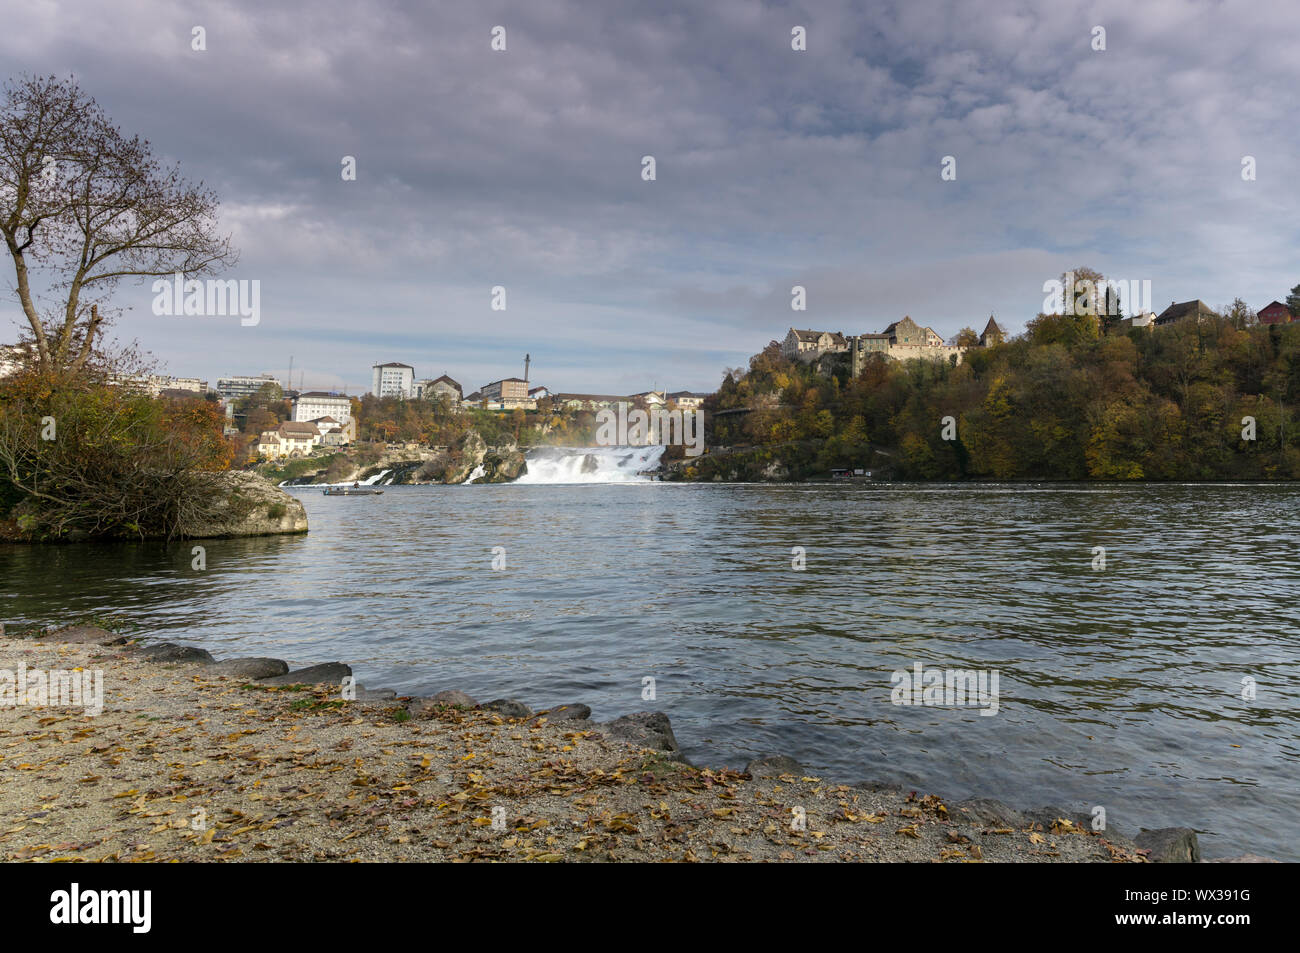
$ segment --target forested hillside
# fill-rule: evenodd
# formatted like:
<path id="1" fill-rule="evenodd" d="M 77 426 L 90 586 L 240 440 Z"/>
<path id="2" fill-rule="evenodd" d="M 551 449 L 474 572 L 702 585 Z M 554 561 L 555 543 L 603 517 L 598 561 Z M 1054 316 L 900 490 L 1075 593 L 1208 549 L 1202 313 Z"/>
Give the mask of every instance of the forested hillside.
<path id="1" fill-rule="evenodd" d="M 847 360 L 829 376 L 782 357 L 775 341 L 752 359 L 748 371 L 728 373 L 714 401 L 709 444 L 754 447 L 750 470 L 777 460 L 795 479 L 842 466 L 872 467 L 900 479 L 1097 480 L 1300 479 L 1300 323 L 1239 328 L 1227 319 L 1102 334 L 1094 323 L 1056 315 L 1040 315 L 1021 337 L 991 348 L 972 348 L 959 366 L 930 361 L 869 361 L 860 378 L 850 379 Z M 943 418 L 956 421 L 956 439 L 944 439 Z M 1255 418 L 1254 440 L 1243 438 L 1245 417 Z M 708 477 L 716 465 L 701 463 L 699 474 Z M 749 407 L 749 413 L 716 412 Z"/>

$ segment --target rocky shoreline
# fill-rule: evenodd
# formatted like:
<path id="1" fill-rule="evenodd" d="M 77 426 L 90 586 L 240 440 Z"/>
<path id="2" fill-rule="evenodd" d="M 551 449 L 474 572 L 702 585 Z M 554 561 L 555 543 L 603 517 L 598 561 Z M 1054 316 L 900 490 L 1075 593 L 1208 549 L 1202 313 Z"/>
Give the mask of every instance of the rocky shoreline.
<path id="1" fill-rule="evenodd" d="M 200 647 L 163 642 L 144 644 L 90 625 L 0 637 L 5 657 L 0 669 L 103 671 L 106 700 L 101 714 L 4 702 L 0 716 L 0 772 L 8 792 L 0 811 L 0 850 L 7 859 L 145 861 L 166 860 L 599 861 L 1202 862 L 1196 832 L 1182 827 L 1124 834 L 1091 830 L 1091 817 L 1049 807 L 1024 811 L 984 798 L 953 803 L 884 784 L 844 785 L 817 778 L 790 756 L 755 758 L 741 771 L 693 766 L 685 760 L 666 714 L 640 711 L 597 723 L 587 705 L 575 702 L 536 712 L 516 698 L 480 703 L 458 688 L 419 698 L 353 684 L 351 666 L 336 661 L 292 670 L 283 659 L 216 658 Z M 1262 861 L 1249 854 L 1222 862 Z"/>

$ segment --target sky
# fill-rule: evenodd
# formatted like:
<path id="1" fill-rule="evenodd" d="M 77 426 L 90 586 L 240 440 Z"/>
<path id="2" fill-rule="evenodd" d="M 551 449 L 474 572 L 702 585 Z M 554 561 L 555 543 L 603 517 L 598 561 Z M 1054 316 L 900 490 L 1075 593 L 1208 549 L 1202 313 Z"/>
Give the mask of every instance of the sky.
<path id="1" fill-rule="evenodd" d="M 469 392 L 531 364 L 530 380 L 559 391 L 626 393 L 652 389 L 707 391 L 790 327 L 874 333 L 906 315 L 949 338 L 966 325 L 981 331 L 991 313 L 1012 334 L 1044 308 L 1044 283 L 1082 265 L 1122 281 L 1150 280 L 1153 309 L 1197 297 L 1216 307 L 1239 296 L 1258 309 L 1299 284 L 1300 178 L 1300 4 L 1276 0 L 819 3 L 525 0 L 517 2 L 229 2 L 8 0 L 0 40 L 0 75 L 72 75 L 124 131 L 148 138 L 158 156 L 218 192 L 221 224 L 241 253 L 223 278 L 260 282 L 261 318 L 155 315 L 149 281 L 118 287 L 116 338 L 137 341 L 176 376 L 286 375 L 292 357 L 294 386 L 365 393 L 372 363 L 404 361 L 422 378 L 450 374 Z M 15 340 L 22 319 L 6 264 L 0 341 Z M 793 286 L 806 288 L 806 311 L 791 310 Z M 344 156 L 356 158 L 356 180 L 343 178 Z M 491 309 L 495 286 L 505 288 L 505 310 Z M 496 26 L 504 27 L 505 51 L 491 49 Z M 795 27 L 804 27 L 807 49 L 793 50 Z M 1255 179 L 1242 178 L 1245 156 L 1254 157 Z M 654 156 L 654 180 L 643 178 L 644 156 Z"/>

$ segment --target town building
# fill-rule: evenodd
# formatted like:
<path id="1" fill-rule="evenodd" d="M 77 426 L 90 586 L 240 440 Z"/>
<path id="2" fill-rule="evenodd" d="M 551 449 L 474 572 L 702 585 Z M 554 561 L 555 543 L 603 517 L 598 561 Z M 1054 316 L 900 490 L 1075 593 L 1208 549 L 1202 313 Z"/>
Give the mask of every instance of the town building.
<path id="1" fill-rule="evenodd" d="M 306 456 L 321 442 L 321 434 L 315 425 L 305 422 L 284 422 L 275 430 L 262 432 L 259 438 L 257 450 L 260 455 L 274 459 L 292 458 Z"/>
<path id="2" fill-rule="evenodd" d="M 332 416 L 324 416 L 307 421 L 316 427 L 326 445 L 335 446 L 349 443 L 356 439 L 357 425 L 355 418 L 340 420 Z M 337 438 L 330 437 L 331 434 L 338 434 Z"/>
<path id="3" fill-rule="evenodd" d="M 568 410 L 587 410 L 610 409 L 616 408 L 619 403 L 630 403 L 630 399 L 624 396 L 591 394 L 557 393 L 552 395 L 554 403 L 561 408 Z"/>
<path id="4" fill-rule="evenodd" d="M 489 409 L 507 410 L 519 408 L 528 409 L 535 409 L 536 404 L 535 400 L 530 400 L 528 392 L 528 382 L 523 379 L 512 377 L 485 384 L 481 390 L 483 405 Z"/>
<path id="5" fill-rule="evenodd" d="M 160 392 L 165 390 L 180 391 L 202 395 L 207 394 L 209 389 L 207 382 L 197 378 L 185 378 L 165 376 L 156 376 L 152 379 L 156 382 Z"/>
<path id="6" fill-rule="evenodd" d="M 376 397 L 395 397 L 401 399 L 409 399 L 415 395 L 414 367 L 397 362 L 372 365 L 372 382 L 371 393 Z"/>
<path id="7" fill-rule="evenodd" d="M 21 345 L 0 345 L 0 379 L 17 372 L 22 366 L 30 360 L 30 355 Z"/>
<path id="8" fill-rule="evenodd" d="M 351 398 L 344 395 L 316 391 L 301 393 L 293 402 L 291 416 L 292 422 L 310 422 L 319 418 L 331 417 L 343 424 L 353 419 Z"/>
<path id="9" fill-rule="evenodd" d="M 843 333 L 790 328 L 781 345 L 781 354 L 788 358 L 809 362 L 829 353 L 840 353 L 849 351 L 849 343 Z"/>
<path id="10" fill-rule="evenodd" d="M 215 389 L 219 397 L 224 401 L 232 401 L 255 394 L 264 386 L 271 384 L 279 389 L 279 383 L 273 375 L 263 374 L 255 377 L 247 376 L 234 376 L 218 378 Z"/>
<path id="11" fill-rule="evenodd" d="M 995 321 L 991 314 L 989 320 L 984 330 L 979 337 L 979 344 L 983 347 L 991 347 L 1005 342 L 1005 334 Z"/>
<path id="12" fill-rule="evenodd" d="M 926 359 L 935 360 L 948 360 L 959 364 L 966 349 L 962 346 L 945 344 L 942 337 L 930 327 L 920 326 L 908 316 L 904 318 L 888 325 L 882 333 L 857 335 L 849 337 L 850 372 L 853 377 L 859 377 L 871 355 L 876 354 L 895 360 Z M 1001 337 L 1001 330 L 990 317 L 990 324 L 995 337 Z M 986 325 L 986 335 L 991 331 Z"/>
<path id="13" fill-rule="evenodd" d="M 1149 331 L 1153 329 L 1155 325 L 1157 317 L 1153 312 L 1145 311 L 1138 314 L 1123 318 L 1118 323 L 1118 327 L 1123 330 L 1133 329 L 1131 328 L 1145 329 Z"/>
<path id="14" fill-rule="evenodd" d="M 441 397 L 446 397 L 453 406 L 458 405 L 462 398 L 462 386 L 457 382 L 445 374 L 437 378 L 422 380 L 416 386 L 416 396 L 426 400 L 435 400 Z"/>
<path id="15" fill-rule="evenodd" d="M 1196 299 L 1180 303 L 1171 302 L 1170 306 L 1154 319 L 1157 326 L 1166 326 L 1194 319 L 1198 323 L 1207 320 L 1221 317 L 1202 301 Z"/>
<path id="16" fill-rule="evenodd" d="M 1276 324 L 1289 323 L 1297 319 L 1291 313 L 1289 308 L 1284 304 L 1275 300 L 1257 312 L 1259 324 Z"/>
<path id="17" fill-rule="evenodd" d="M 685 410 L 698 408 L 702 406 L 704 400 L 710 395 L 703 393 L 684 391 L 680 391 L 667 394 L 670 405 L 676 408 Z"/>
<path id="18" fill-rule="evenodd" d="M 529 398 L 535 401 L 552 396 L 549 388 L 543 386 L 540 386 L 529 389 L 528 394 Z"/>

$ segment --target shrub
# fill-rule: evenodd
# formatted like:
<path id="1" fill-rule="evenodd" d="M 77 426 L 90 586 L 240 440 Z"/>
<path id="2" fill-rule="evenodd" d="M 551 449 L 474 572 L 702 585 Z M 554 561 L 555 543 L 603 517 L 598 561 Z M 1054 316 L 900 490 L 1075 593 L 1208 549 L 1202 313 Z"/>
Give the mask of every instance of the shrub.
<path id="1" fill-rule="evenodd" d="M 9 516 L 25 535 L 51 539 L 128 535 L 173 537 L 219 513 L 228 501 L 223 495 L 221 474 L 230 462 L 233 450 L 222 434 L 222 420 L 212 403 L 197 399 L 156 398 L 92 378 L 24 372 L 0 382 L 0 498 L 8 502 Z"/>

